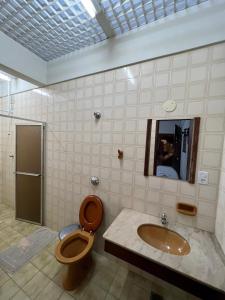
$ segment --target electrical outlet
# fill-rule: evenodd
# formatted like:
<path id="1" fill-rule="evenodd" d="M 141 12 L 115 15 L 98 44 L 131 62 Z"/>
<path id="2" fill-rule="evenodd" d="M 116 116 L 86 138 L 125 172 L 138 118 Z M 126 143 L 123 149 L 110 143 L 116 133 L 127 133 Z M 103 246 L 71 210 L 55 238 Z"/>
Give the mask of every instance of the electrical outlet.
<path id="1" fill-rule="evenodd" d="M 207 185 L 208 183 L 208 172 L 202 171 L 198 171 L 198 183 L 200 184 Z"/>

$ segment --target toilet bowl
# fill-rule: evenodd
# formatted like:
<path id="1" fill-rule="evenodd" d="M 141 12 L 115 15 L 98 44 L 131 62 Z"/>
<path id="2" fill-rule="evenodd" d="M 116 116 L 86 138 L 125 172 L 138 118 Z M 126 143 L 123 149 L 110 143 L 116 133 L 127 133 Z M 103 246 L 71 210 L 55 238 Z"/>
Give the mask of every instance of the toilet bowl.
<path id="1" fill-rule="evenodd" d="M 91 252 L 94 242 L 95 237 L 94 232 L 98 229 L 101 224 L 103 216 L 103 207 L 102 202 L 100 198 L 94 195 L 88 195 L 83 201 L 80 208 L 79 216 L 80 224 L 82 229 L 76 230 L 68 235 L 62 240 L 58 244 L 55 251 L 55 255 L 57 260 L 61 263 L 67 265 L 67 271 L 65 277 L 63 281 L 63 287 L 67 290 L 72 290 L 76 288 L 81 282 L 87 274 L 91 264 Z"/>

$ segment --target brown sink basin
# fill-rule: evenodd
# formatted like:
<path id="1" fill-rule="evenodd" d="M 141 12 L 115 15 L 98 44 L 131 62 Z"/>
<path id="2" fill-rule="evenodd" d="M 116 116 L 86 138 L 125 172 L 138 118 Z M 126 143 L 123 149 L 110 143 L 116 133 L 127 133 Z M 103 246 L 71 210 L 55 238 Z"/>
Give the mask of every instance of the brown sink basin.
<path id="1" fill-rule="evenodd" d="M 139 226 L 137 231 L 142 240 L 143 240 L 147 243 L 153 247 L 165 252 L 172 254 L 181 256 L 182 255 L 188 255 L 191 249 L 189 244 L 187 240 L 177 233 L 167 228 L 152 224 L 144 224 Z"/>

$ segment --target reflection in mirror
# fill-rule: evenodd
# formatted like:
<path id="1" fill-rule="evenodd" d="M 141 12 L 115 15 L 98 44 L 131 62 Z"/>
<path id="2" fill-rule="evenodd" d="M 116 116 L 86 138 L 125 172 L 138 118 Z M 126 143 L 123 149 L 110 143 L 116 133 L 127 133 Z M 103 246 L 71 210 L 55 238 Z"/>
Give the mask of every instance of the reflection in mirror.
<path id="1" fill-rule="evenodd" d="M 144 175 L 146 176 L 150 175 L 180 180 L 188 181 L 193 184 L 195 180 L 195 174 L 197 154 L 198 136 L 199 134 L 200 118 L 195 118 L 193 119 L 161 120 L 155 120 L 149 119 L 148 122 L 146 140 L 145 162 Z"/>
<path id="2" fill-rule="evenodd" d="M 171 179 L 175 179 L 188 180 L 188 170 L 190 159 L 190 153 L 192 137 L 192 120 L 187 119 L 185 120 L 161 120 L 156 122 L 156 130 L 155 149 L 154 164 L 153 175 L 161 177 L 166 177 Z"/>

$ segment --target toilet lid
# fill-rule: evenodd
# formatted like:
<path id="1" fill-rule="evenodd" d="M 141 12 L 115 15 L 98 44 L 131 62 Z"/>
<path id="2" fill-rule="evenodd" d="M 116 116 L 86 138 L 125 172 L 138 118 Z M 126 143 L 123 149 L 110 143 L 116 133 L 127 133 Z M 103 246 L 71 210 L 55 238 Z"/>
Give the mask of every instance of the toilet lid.
<path id="1" fill-rule="evenodd" d="M 91 231 L 96 231 L 100 225 L 102 221 L 103 215 L 103 206 L 102 202 L 100 198 L 94 195 L 88 195 L 83 201 L 81 205 L 79 215 L 80 223 L 82 227 L 86 231 L 90 232 Z"/>

